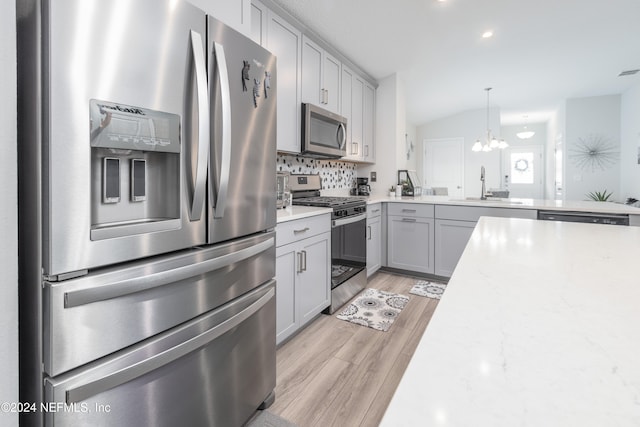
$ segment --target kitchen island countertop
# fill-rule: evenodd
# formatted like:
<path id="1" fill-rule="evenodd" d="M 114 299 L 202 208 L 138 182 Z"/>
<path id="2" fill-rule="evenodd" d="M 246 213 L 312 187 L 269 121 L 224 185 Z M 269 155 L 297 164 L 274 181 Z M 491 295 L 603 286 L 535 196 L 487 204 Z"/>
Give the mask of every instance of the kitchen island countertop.
<path id="1" fill-rule="evenodd" d="M 640 288 L 637 268 L 640 251 L 640 228 L 615 226 L 482 217 L 478 223 L 441 300 L 404 374 L 382 421 L 382 426 L 604 426 L 640 426 Z"/>

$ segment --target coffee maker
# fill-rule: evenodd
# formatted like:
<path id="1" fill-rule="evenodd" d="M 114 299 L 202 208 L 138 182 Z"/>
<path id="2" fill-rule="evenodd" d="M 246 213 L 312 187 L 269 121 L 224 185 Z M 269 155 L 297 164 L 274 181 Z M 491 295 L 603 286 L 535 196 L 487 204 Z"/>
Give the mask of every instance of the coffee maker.
<path id="1" fill-rule="evenodd" d="M 369 196 L 371 192 L 370 184 L 369 186 L 368 183 L 368 178 L 364 177 L 359 177 L 357 178 L 356 179 L 356 195 L 361 196 Z"/>

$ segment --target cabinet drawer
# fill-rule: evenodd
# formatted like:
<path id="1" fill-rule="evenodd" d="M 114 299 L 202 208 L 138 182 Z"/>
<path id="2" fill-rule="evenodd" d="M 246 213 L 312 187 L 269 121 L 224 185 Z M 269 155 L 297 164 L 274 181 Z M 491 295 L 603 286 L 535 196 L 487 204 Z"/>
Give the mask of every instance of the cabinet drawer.
<path id="1" fill-rule="evenodd" d="M 331 213 L 327 213 L 311 217 L 286 222 L 278 224 L 276 228 L 276 247 L 278 247 L 302 239 L 308 238 L 324 232 L 329 232 L 331 229 Z"/>
<path id="2" fill-rule="evenodd" d="M 416 217 L 429 218 L 434 218 L 434 205 L 421 204 L 417 203 L 388 203 L 387 208 L 387 215 L 392 216 Z"/>
<path id="3" fill-rule="evenodd" d="M 435 205 L 435 217 L 439 219 L 444 219 L 468 221 L 477 221 L 482 216 L 486 216 L 510 218 L 514 218 L 537 219 L 537 211 L 532 209 L 510 208 L 479 207 L 475 206 L 463 206 L 441 205 Z"/>
<path id="4" fill-rule="evenodd" d="M 374 203 L 376 204 L 367 205 L 367 219 L 375 218 L 381 216 L 381 203 Z"/>

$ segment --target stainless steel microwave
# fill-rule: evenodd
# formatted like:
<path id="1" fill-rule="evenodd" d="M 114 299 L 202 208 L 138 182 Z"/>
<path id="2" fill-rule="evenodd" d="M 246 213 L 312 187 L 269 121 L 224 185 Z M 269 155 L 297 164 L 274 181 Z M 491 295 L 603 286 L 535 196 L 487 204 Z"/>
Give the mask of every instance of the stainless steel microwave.
<path id="1" fill-rule="evenodd" d="M 339 158 L 346 156 L 347 124 L 347 119 L 339 115 L 326 110 L 309 103 L 302 103 L 302 154 L 309 157 L 320 158 Z"/>

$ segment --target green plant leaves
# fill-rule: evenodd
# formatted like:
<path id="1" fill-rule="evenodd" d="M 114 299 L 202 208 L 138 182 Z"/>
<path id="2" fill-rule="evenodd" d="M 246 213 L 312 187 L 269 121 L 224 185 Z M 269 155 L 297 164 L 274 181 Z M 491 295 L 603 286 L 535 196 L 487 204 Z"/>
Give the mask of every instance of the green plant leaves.
<path id="1" fill-rule="evenodd" d="M 608 194 L 606 189 L 602 192 L 596 191 L 588 193 L 586 196 L 595 201 L 608 201 L 608 200 L 613 194 L 613 192 L 609 192 Z"/>

